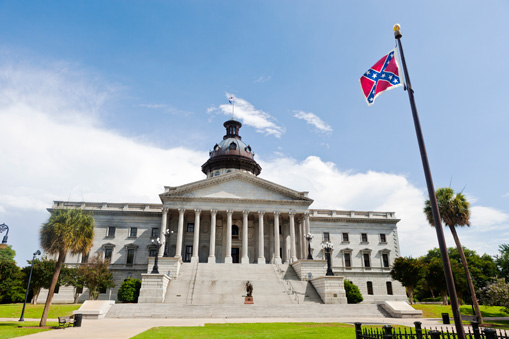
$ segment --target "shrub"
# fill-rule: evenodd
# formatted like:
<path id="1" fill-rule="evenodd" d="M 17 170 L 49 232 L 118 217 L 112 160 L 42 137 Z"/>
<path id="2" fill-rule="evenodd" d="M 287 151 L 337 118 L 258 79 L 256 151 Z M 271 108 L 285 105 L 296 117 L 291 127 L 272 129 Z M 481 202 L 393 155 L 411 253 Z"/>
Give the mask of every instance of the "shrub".
<path id="1" fill-rule="evenodd" d="M 133 278 L 126 278 L 123 282 L 119 290 L 118 289 L 117 297 L 119 301 L 130 303 L 138 303 L 139 292 L 141 287 L 141 280 Z"/>
<path id="2" fill-rule="evenodd" d="M 354 304 L 359 303 L 363 301 L 363 298 L 361 293 L 358 287 L 350 281 L 345 279 L 344 282 L 344 286 L 348 303 L 350 304 Z"/>

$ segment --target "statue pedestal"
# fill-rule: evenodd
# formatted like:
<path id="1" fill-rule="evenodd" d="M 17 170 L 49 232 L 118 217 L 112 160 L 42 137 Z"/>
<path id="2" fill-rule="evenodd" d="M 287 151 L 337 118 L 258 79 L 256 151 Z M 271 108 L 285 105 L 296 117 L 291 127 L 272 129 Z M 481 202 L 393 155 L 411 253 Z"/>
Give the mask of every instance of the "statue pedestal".
<path id="1" fill-rule="evenodd" d="M 254 304 L 254 302 L 253 297 L 247 297 L 246 295 L 244 304 Z"/>

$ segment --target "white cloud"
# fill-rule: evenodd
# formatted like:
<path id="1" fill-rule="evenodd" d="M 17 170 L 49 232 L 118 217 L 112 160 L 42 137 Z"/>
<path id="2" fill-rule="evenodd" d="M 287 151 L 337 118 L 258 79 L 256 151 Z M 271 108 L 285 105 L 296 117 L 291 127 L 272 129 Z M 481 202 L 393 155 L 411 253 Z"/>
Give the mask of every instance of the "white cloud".
<path id="1" fill-rule="evenodd" d="M 252 104 L 245 100 L 226 92 L 226 98 L 234 97 L 234 117 L 241 120 L 246 125 L 254 127 L 259 132 L 268 135 L 273 135 L 279 139 L 285 132 L 285 128 L 276 124 L 276 119 L 271 116 L 270 114 L 255 108 Z M 224 104 L 219 106 L 219 108 L 213 107 L 207 109 L 208 113 L 218 112 L 231 117 L 233 112 L 232 111 L 232 104 Z"/>
<path id="2" fill-rule="evenodd" d="M 484 232 L 498 230 L 500 231 L 505 230 L 509 230 L 509 215 L 496 209 L 490 207 L 480 206 L 472 206 L 470 210 L 471 210 L 471 217 L 470 221 L 471 227 L 476 229 L 477 232 Z"/>
<path id="3" fill-rule="evenodd" d="M 170 105 L 164 104 L 142 104 L 138 105 L 138 106 L 151 109 L 165 113 L 168 113 L 174 115 L 182 115 L 187 116 L 192 114 L 192 112 L 187 111 L 179 109 L 176 108 Z"/>
<path id="4" fill-rule="evenodd" d="M 504 194 L 501 196 L 504 198 L 509 198 L 509 192 Z"/>
<path id="5" fill-rule="evenodd" d="M 298 119 L 304 120 L 308 124 L 314 126 L 319 132 L 326 133 L 330 133 L 333 131 L 332 127 L 325 122 L 319 117 L 313 113 L 300 111 L 293 111 L 295 112 L 294 117 Z"/>
<path id="6" fill-rule="evenodd" d="M 263 75 L 258 78 L 258 79 L 253 82 L 256 83 L 263 83 L 267 82 L 271 80 L 271 76 L 270 75 L 268 76 L 263 76 Z"/>

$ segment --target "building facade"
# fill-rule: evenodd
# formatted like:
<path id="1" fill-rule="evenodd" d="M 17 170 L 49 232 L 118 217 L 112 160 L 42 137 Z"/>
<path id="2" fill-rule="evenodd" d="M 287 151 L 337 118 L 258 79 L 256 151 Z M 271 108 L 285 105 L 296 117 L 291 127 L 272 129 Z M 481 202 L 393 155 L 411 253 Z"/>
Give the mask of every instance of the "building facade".
<path id="1" fill-rule="evenodd" d="M 390 278 L 390 267 L 395 258 L 399 256 L 399 244 L 397 230 L 398 220 L 393 212 L 372 212 L 321 210 L 309 208 L 313 202 L 306 192 L 299 192 L 258 177 L 262 169 L 255 160 L 251 147 L 243 142 L 239 134 L 242 124 L 234 119 L 224 123 L 226 133 L 222 140 L 214 146 L 202 168 L 206 179 L 176 187 L 166 186 L 160 196 L 161 204 L 125 203 L 106 203 L 55 201 L 51 209 L 74 208 L 78 207 L 93 214 L 96 223 L 94 245 L 87 255 L 70 256 L 65 260 L 67 265 L 78 265 L 97 253 L 108 260 L 117 286 L 111 291 L 102 291 L 101 299 L 116 299 L 116 293 L 123 280 L 128 277 L 140 278 L 142 274 L 150 272 L 149 258 L 157 256 L 163 258 L 175 258 L 184 265 L 190 263 L 236 265 L 293 265 L 308 258 L 310 248 L 313 259 L 325 259 L 321 243 L 332 242 L 334 246 L 331 256 L 332 269 L 335 275 L 343 276 L 358 285 L 367 303 L 388 300 L 405 300 L 405 292 L 400 283 Z M 54 300 L 68 299 L 73 293 L 61 291 Z M 178 272 L 171 272 L 166 273 L 174 279 L 178 279 Z M 158 249 L 153 243 L 158 238 L 163 245 Z M 314 235 L 309 244 L 305 237 L 308 233 Z"/>

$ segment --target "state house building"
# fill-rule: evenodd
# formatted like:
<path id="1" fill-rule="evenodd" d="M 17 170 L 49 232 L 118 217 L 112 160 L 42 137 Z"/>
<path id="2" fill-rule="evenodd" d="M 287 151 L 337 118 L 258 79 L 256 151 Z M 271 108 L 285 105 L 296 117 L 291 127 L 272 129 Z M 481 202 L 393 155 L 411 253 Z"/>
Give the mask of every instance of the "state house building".
<path id="1" fill-rule="evenodd" d="M 159 272 L 167 277 L 161 302 L 200 303 L 198 295 L 186 300 L 186 288 L 200 284 L 200 292 L 208 295 L 205 303 L 227 303 L 224 293 L 215 300 L 211 299 L 217 289 L 241 292 L 246 279 L 252 281 L 259 302 L 263 303 L 262 293 L 269 293 L 270 286 L 281 288 L 278 284 L 270 285 L 266 280 L 274 274 L 275 281 L 294 280 L 282 284 L 297 294 L 299 284 L 307 284 L 315 278 L 325 275 L 326 265 L 322 243 L 330 241 L 334 245 L 331 255 L 331 262 L 334 275 L 350 280 L 360 288 L 366 304 L 387 300 L 406 300 L 405 290 L 400 283 L 391 279 L 389 272 L 394 259 L 400 255 L 397 228 L 398 220 L 393 212 L 350 211 L 311 209 L 313 201 L 306 192 L 300 192 L 260 178 L 261 166 L 255 161 L 253 149 L 243 141 L 239 133 L 242 124 L 234 119 L 224 122 L 226 133 L 221 141 L 213 146 L 208 159 L 201 168 L 207 178 L 180 186 L 166 186 L 160 196 L 161 204 L 54 201 L 52 209 L 73 208 L 78 207 L 93 214 L 96 223 L 93 247 L 88 255 L 68 256 L 66 265 L 78 265 L 98 253 L 110 262 L 116 285 L 111 291 L 102 291 L 100 299 L 114 299 L 123 280 L 128 277 L 140 278 L 151 273 L 155 255 L 159 257 Z M 62 287 L 54 301 L 72 300 L 73 291 Z M 304 302 L 311 297 L 308 287 L 303 287 L 303 294 L 298 302 Z M 307 232 L 313 235 L 310 245 L 313 260 L 308 260 L 308 247 Z M 163 243 L 159 250 L 151 241 L 158 238 Z M 80 299 L 89 299 L 86 291 Z M 267 297 L 268 303 L 278 298 Z M 236 284 L 228 282 L 229 276 Z"/>

